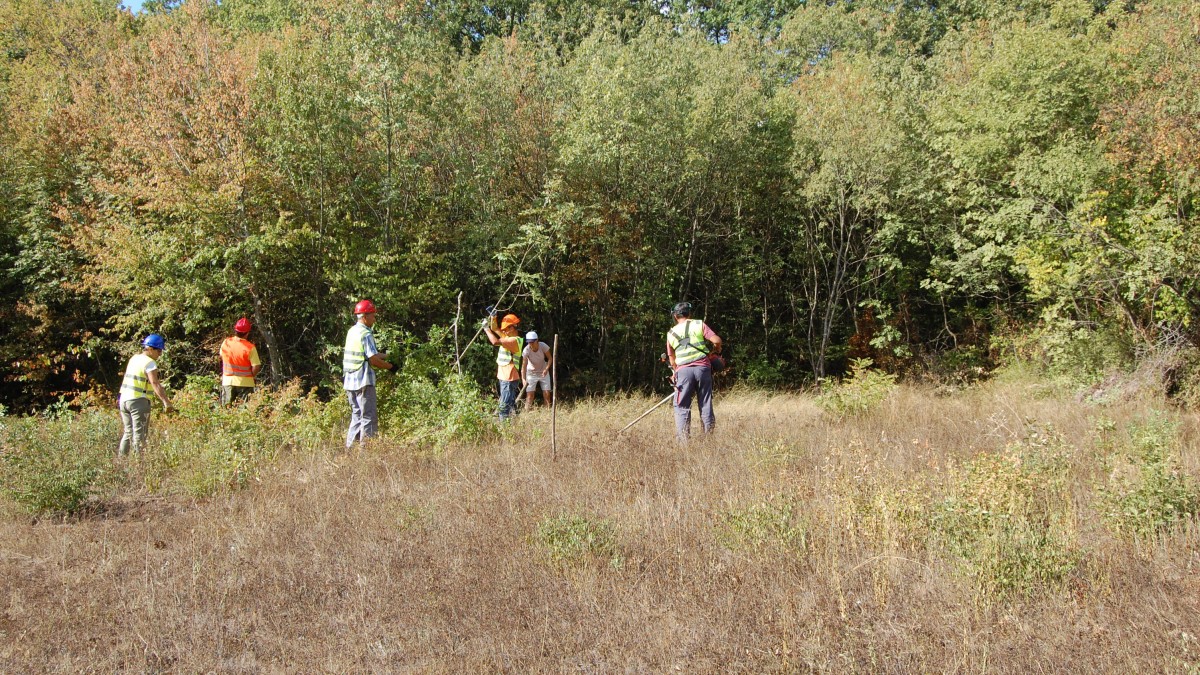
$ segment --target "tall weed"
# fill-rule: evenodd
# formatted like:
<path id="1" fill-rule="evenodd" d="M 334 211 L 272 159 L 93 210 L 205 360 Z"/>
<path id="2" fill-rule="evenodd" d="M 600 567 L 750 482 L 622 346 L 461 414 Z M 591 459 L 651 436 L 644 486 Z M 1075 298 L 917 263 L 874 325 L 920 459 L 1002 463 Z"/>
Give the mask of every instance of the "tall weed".
<path id="1" fill-rule="evenodd" d="M 928 550 L 930 501 L 925 487 L 913 483 L 912 478 L 896 474 L 877 460 L 860 462 L 851 475 L 834 476 L 821 490 L 830 497 L 835 508 L 831 514 L 833 521 L 829 531 L 836 534 L 836 540 L 848 545 L 847 550 L 864 557 L 858 565 L 867 567 L 875 602 L 885 607 L 896 590 L 894 569 L 898 564 L 911 565 L 913 560 L 920 560 Z"/>
<path id="2" fill-rule="evenodd" d="M 1143 423 L 1130 426 L 1127 449 L 1110 456 L 1108 484 L 1099 488 L 1105 521 L 1117 532 L 1138 537 L 1147 537 L 1163 532 L 1180 523 L 1196 516 L 1200 509 L 1200 488 L 1181 470 L 1177 457 L 1178 425 L 1160 412 Z"/>
<path id="3" fill-rule="evenodd" d="M 806 545 L 806 528 L 797 519 L 795 502 L 782 496 L 739 509 L 730 509 L 722 512 L 717 528 L 718 541 L 724 546 L 732 550 L 746 550 L 757 553 L 766 550 L 803 551 Z"/>
<path id="4" fill-rule="evenodd" d="M 817 403 L 826 411 L 840 417 L 850 417 L 865 414 L 882 402 L 896 389 L 896 376 L 870 367 L 874 364 L 871 359 L 855 359 L 852 363 L 852 372 L 849 378 L 838 381 L 822 378 L 821 383 L 821 392 L 817 398 Z"/>
<path id="5" fill-rule="evenodd" d="M 922 548 L 928 537 L 930 500 L 924 486 L 912 485 L 912 478 L 900 476 L 875 463 L 864 463 L 851 476 L 831 481 L 823 491 L 834 500 L 839 518 L 838 528 L 856 543 L 863 543 L 877 550 L 892 551 Z"/>
<path id="6" fill-rule="evenodd" d="M 114 483 L 117 477 L 112 460 L 120 434 L 120 426 L 116 412 L 91 410 L 78 413 L 61 411 L 53 415 L 15 418 L 0 416 L 0 491 L 33 514 L 76 513 Z"/>
<path id="7" fill-rule="evenodd" d="M 947 496 L 932 511 L 931 528 L 946 550 L 959 560 L 974 584 L 978 598 L 984 602 L 1014 593 L 1028 593 L 1039 587 L 1059 583 L 1077 566 L 1080 555 L 1075 520 L 1068 483 L 1069 466 L 1067 447 L 1056 436 L 1035 432 L 1025 441 L 1009 446 L 1004 453 L 977 457 L 957 473 Z"/>
<path id="8" fill-rule="evenodd" d="M 260 387 L 246 400 L 228 407 L 222 406 L 212 394 L 216 378 L 192 377 L 174 401 L 178 413 L 152 428 L 153 441 L 143 460 L 143 474 L 147 487 L 153 491 L 182 491 L 197 497 L 207 496 L 226 488 L 237 488 L 258 477 L 262 469 L 282 451 L 315 450 L 330 437 L 333 420 L 323 414 L 325 407 L 312 392 L 304 392 L 297 381 L 278 389 Z"/>

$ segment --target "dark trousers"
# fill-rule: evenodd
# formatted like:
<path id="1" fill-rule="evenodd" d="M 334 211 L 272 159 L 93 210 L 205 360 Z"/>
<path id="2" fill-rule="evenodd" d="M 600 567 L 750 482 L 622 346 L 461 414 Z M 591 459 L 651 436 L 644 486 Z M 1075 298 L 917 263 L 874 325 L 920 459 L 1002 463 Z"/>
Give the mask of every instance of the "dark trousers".
<path id="1" fill-rule="evenodd" d="M 221 385 L 221 400 L 222 404 L 228 406 L 234 403 L 248 398 L 255 388 L 251 387 L 228 385 Z"/>

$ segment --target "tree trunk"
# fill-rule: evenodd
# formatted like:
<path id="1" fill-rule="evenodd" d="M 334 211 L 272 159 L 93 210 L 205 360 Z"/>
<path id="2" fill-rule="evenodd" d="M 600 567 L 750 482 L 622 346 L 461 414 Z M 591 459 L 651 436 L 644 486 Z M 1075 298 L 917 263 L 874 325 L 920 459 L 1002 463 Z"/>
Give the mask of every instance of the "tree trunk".
<path id="1" fill-rule="evenodd" d="M 699 220 L 698 211 L 694 211 L 691 227 L 688 257 L 684 277 L 681 282 L 678 298 L 679 301 L 684 301 L 690 291 L 694 267 L 694 263 L 698 232 L 698 222 Z"/>
<path id="2" fill-rule="evenodd" d="M 270 380 L 272 384 L 281 384 L 284 379 L 283 357 L 270 324 L 263 310 L 263 304 L 259 295 L 252 286 L 249 290 L 252 299 L 253 307 L 254 321 L 263 337 L 267 351 L 267 361 L 270 371 Z"/>

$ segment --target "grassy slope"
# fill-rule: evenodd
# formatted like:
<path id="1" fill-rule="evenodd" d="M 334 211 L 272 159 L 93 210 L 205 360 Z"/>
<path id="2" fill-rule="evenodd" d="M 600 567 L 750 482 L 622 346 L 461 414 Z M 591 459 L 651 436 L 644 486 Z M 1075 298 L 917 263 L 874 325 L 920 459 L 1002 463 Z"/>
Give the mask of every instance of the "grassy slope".
<path id="1" fill-rule="evenodd" d="M 734 394 L 718 399 L 719 434 L 681 449 L 672 442 L 668 408 L 659 411 L 622 437 L 614 433 L 653 400 L 581 402 L 560 412 L 558 459 L 551 458 L 547 415 L 524 415 L 507 440 L 423 457 L 385 443 L 351 455 L 288 457 L 247 489 L 198 503 L 125 496 L 104 515 L 68 522 L 34 522 L 13 512 L 0 519 L 0 670 L 288 671 L 750 671 L 1176 671 L 1198 668 L 1200 624 L 1200 533 L 1195 526 L 1140 544 L 1111 535 L 1096 515 L 1101 417 L 1123 426 L 1148 414 L 1147 402 L 1102 408 L 1053 395 L 1037 384 L 988 384 L 946 399 L 906 386 L 868 416 L 838 422 L 805 397 Z M 1078 567 L 1055 583 L 1000 597 L 986 594 L 954 557 L 921 536 L 904 504 L 929 504 L 952 487 L 964 462 L 982 452 L 998 452 L 1032 432 L 1052 428 L 1068 449 Z M 535 533 L 547 517 L 574 514 L 614 526 L 616 549 L 552 564 Z M 1180 448 L 1184 467 L 1195 477 L 1200 466 L 1196 418 L 1183 417 Z M 731 537 L 731 514 L 786 514 L 778 531 L 769 517 Z"/>

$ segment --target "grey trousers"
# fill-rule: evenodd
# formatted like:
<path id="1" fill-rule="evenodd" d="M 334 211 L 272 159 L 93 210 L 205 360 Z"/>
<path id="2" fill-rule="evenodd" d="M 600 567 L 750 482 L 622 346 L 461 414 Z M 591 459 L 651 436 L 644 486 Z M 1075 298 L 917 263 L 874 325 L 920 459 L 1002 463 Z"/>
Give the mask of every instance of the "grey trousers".
<path id="1" fill-rule="evenodd" d="M 123 426 L 123 434 L 119 444 L 118 455 L 127 456 L 133 448 L 139 453 L 143 453 L 147 442 L 151 409 L 151 400 L 147 398 L 138 398 L 120 402 L 119 408 Z"/>
<path id="2" fill-rule="evenodd" d="M 378 435 L 378 420 L 376 390 L 374 385 L 368 385 L 359 390 L 346 390 L 347 395 L 351 410 L 351 418 L 346 439 L 346 449 L 350 448 L 355 440 L 364 440 Z"/>
<path id="3" fill-rule="evenodd" d="M 697 400 L 702 424 L 705 432 L 712 432 L 715 426 L 715 416 L 712 403 L 713 384 L 711 367 L 706 365 L 681 368 L 675 372 L 676 382 L 676 392 L 674 409 L 677 435 L 680 440 L 686 440 L 690 437 L 691 403 L 694 396 Z"/>

